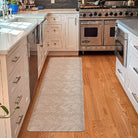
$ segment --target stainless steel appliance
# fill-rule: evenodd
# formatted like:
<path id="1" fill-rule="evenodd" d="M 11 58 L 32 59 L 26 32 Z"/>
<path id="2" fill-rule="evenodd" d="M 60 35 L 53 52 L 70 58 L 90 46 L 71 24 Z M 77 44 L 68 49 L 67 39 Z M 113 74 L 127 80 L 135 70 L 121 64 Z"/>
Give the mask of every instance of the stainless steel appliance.
<path id="1" fill-rule="evenodd" d="M 117 6 L 114 8 L 110 6 L 102 7 L 92 6 L 88 6 L 86 7 L 80 8 L 80 46 L 80 51 L 115 51 L 115 33 L 116 19 L 134 18 L 138 18 L 138 7 L 118 6 Z"/>
<path id="2" fill-rule="evenodd" d="M 37 29 L 34 29 L 32 32 L 31 31 L 27 37 L 28 45 L 28 53 L 29 67 L 29 71 L 30 87 L 30 96 L 31 100 L 32 100 L 34 96 L 37 83 L 38 79 L 38 64 L 37 59 L 38 61 L 37 54 L 38 54 L 37 51 L 36 39 Z"/>
<path id="3" fill-rule="evenodd" d="M 120 61 L 122 64 L 122 65 L 126 67 L 127 65 L 127 55 L 128 41 L 128 34 L 123 31 L 123 30 L 118 27 L 116 29 L 115 41 L 116 47 L 116 53 L 117 57 Z"/>

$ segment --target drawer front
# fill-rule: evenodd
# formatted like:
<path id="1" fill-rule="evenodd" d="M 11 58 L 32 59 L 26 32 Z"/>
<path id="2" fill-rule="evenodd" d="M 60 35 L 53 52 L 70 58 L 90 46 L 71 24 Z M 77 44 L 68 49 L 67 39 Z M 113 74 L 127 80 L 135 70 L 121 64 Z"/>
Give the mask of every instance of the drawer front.
<path id="1" fill-rule="evenodd" d="M 50 46 L 48 47 L 49 49 L 49 51 L 59 51 L 57 50 L 61 51 L 64 49 L 62 49 L 63 45 L 61 40 L 51 40 L 50 42 Z"/>
<path id="2" fill-rule="evenodd" d="M 15 51 L 11 51 L 8 55 L 7 57 L 7 61 L 8 75 L 10 75 L 11 74 L 13 70 L 20 61 L 21 59 L 21 58 L 25 55 L 23 54 L 27 52 L 22 52 L 27 50 L 27 42 L 23 39 L 25 41 L 22 41 L 17 44 L 19 46 L 15 49 L 13 50 Z"/>
<path id="3" fill-rule="evenodd" d="M 125 73 L 124 70 L 125 72 L 124 68 L 118 59 L 117 57 L 116 60 L 116 73 L 122 85 L 124 84 L 124 75 Z"/>
<path id="4" fill-rule="evenodd" d="M 57 15 L 53 15 L 47 16 L 47 22 L 50 23 L 55 23 L 62 22 L 62 18 L 64 18 L 59 14 L 55 14 Z"/>
<path id="5" fill-rule="evenodd" d="M 137 87 L 138 81 L 138 72 L 136 72 L 134 68 L 130 67 L 128 69 L 128 73 L 130 77 L 130 85 L 131 89 L 133 92 L 134 93 L 138 95 L 138 85 Z"/>
<path id="6" fill-rule="evenodd" d="M 62 25 L 47 25 L 48 30 L 47 28 L 47 35 L 46 33 L 47 36 L 46 37 L 47 39 L 60 38 L 62 37 Z"/>

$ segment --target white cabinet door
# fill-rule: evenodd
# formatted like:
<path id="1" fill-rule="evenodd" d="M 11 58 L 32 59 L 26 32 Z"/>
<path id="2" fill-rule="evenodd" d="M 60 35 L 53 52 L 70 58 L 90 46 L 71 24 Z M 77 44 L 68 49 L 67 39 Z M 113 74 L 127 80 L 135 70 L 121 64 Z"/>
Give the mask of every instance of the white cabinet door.
<path id="1" fill-rule="evenodd" d="M 78 48 L 78 43 L 79 37 L 78 39 L 79 34 L 78 36 L 79 32 L 79 25 L 78 20 L 79 22 L 78 15 L 74 14 L 68 14 L 70 15 L 66 16 L 66 40 L 65 38 L 66 42 L 66 46 L 65 47 L 66 51 L 78 51 L 79 46 Z"/>

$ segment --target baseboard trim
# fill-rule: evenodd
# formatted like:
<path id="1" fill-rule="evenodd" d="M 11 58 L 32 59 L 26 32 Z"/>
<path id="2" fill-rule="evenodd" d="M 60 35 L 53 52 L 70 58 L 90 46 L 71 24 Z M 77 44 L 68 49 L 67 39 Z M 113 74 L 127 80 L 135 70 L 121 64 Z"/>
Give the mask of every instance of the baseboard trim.
<path id="1" fill-rule="evenodd" d="M 60 51 L 61 52 L 57 51 L 53 51 L 55 52 L 49 52 L 49 54 L 47 55 L 52 56 L 78 56 L 79 52 L 77 51 L 62 51 L 64 52 Z"/>

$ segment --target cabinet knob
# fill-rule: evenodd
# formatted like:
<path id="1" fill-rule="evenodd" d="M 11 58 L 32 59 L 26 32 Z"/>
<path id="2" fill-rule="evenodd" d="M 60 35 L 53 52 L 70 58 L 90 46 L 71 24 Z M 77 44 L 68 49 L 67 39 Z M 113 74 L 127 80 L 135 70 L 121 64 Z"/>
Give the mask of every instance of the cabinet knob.
<path id="1" fill-rule="evenodd" d="M 56 32 L 55 28 L 54 31 L 55 32 Z"/>
<path id="2" fill-rule="evenodd" d="M 53 44 L 56 45 L 56 43 Z"/>

